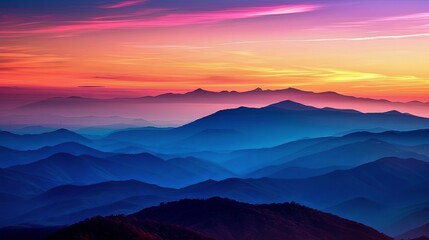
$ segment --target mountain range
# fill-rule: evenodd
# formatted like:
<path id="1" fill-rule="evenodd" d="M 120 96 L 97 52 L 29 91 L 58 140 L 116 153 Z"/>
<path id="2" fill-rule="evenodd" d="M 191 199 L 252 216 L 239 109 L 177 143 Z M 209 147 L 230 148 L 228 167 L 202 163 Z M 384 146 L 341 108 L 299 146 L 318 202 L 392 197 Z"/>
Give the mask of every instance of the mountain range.
<path id="1" fill-rule="evenodd" d="M 343 109 L 354 109 L 364 112 L 384 112 L 395 110 L 421 116 L 428 117 L 429 104 L 415 101 L 411 102 L 393 102 L 386 100 L 363 98 L 343 95 L 333 92 L 317 92 L 305 91 L 293 88 L 274 90 L 263 90 L 258 88 L 253 90 L 244 92 L 230 91 L 215 92 L 199 89 L 182 94 L 169 93 L 156 96 L 149 96 L 137 98 L 100 99 L 76 97 L 57 97 L 48 99 L 5 111 L 1 115 L 14 117 L 21 115 L 49 115 L 53 112 L 64 117 L 76 117 L 89 116 L 104 117 L 119 116 L 137 119 L 146 119 L 158 125 L 170 124 L 179 125 L 205 116 L 226 108 L 234 108 L 242 106 L 260 107 L 275 102 L 286 100 L 300 102 L 304 104 L 321 108 L 327 107 Z M 29 122 L 26 124 L 47 124 L 45 119 L 38 122 Z M 74 121 L 73 124 L 78 125 L 85 122 Z"/>
<path id="2" fill-rule="evenodd" d="M 350 131 L 354 129 L 367 129 L 383 127 L 393 130 L 405 131 L 429 128 L 429 119 L 414 116 L 397 112 L 375 113 L 365 114 L 357 111 L 309 107 L 292 101 L 285 101 L 259 108 L 249 108 L 243 107 L 232 109 L 223 110 L 180 127 L 169 129 L 149 129 L 121 131 L 109 135 L 106 139 L 136 143 L 146 146 L 155 146 L 162 151 L 180 151 L 227 150 L 236 150 L 246 148 L 256 148 L 267 147 L 305 138 L 331 136 L 341 132 Z"/>
<path id="3" fill-rule="evenodd" d="M 33 150 L 44 147 L 49 146 L 57 145 L 62 143 L 73 142 L 79 143 L 83 145 L 91 145 L 91 140 L 71 131 L 64 129 L 59 129 L 54 131 L 38 134 L 27 134 L 21 135 L 8 132 L 4 131 L 0 131 L 0 142 L 3 147 L 12 148 L 16 150 Z"/>
<path id="4" fill-rule="evenodd" d="M 126 216 L 95 217 L 70 226 L 51 235 L 47 240 L 66 239 L 74 240 L 93 239 L 133 239 L 138 240 L 155 239 L 159 240 L 192 239 L 246 240 L 277 239 L 289 239 L 293 240 L 304 239 L 311 240 L 322 239 L 379 240 L 391 240 L 391 238 L 364 225 L 344 219 L 293 203 L 271 204 L 254 205 L 221 198 L 211 198 L 204 200 L 184 200 L 162 204 L 158 206 L 144 209 L 134 214 Z"/>
<path id="5" fill-rule="evenodd" d="M 117 216 L 118 217 L 96 217 L 71 226 L 58 232 L 47 238 L 47 240 L 83 240 L 87 239 L 100 240 L 105 240 L 109 239 L 116 240 L 181 240 L 185 239 L 190 240 L 214 240 L 211 238 L 206 237 L 181 227 L 157 223 L 152 221 L 144 221 Z"/>
<path id="6" fill-rule="evenodd" d="M 130 216 L 140 219 L 153 220 L 165 223 L 186 227 L 200 233 L 216 239 L 229 240 L 287 239 L 306 239 L 310 240 L 315 239 L 368 239 L 390 239 L 390 238 L 362 225 L 352 222 L 296 204 L 287 203 L 283 204 L 275 204 L 253 205 L 220 198 L 213 198 L 205 200 L 185 200 L 165 204 L 158 207 L 147 208 Z M 335 232 L 330 230 L 335 228 Z"/>
<path id="7" fill-rule="evenodd" d="M 418 226 L 425 218 L 415 221 L 408 221 L 415 224 L 392 228 L 391 226 L 402 219 L 398 216 L 377 221 L 367 216 L 372 214 L 379 213 L 385 208 L 397 209 L 396 213 L 403 212 L 413 213 L 404 207 L 420 203 L 421 199 L 428 199 L 429 163 L 413 159 L 385 158 L 348 170 L 340 170 L 314 177 L 298 179 L 272 179 L 268 178 L 254 179 L 239 179 L 235 178 L 218 181 L 210 180 L 179 189 L 161 187 L 137 181 L 126 181 L 106 182 L 90 185 L 70 185 L 60 186 L 29 198 L 3 203 L 5 212 L 3 221 L 19 223 L 57 224 L 69 224 L 96 215 L 103 215 L 132 212 L 142 208 L 155 205 L 165 201 L 187 198 L 207 198 L 219 196 L 252 203 L 266 203 L 295 201 L 319 209 L 326 209 L 331 212 L 372 225 L 389 233 L 403 232 Z M 360 207 L 361 211 L 350 212 L 350 208 Z M 15 216 L 12 221 L 11 216 Z"/>
<path id="8" fill-rule="evenodd" d="M 119 154 L 104 158 L 99 158 L 87 155 L 83 155 L 77 156 L 66 153 L 59 153 L 30 164 L 14 166 L 8 169 L 21 173 L 36 176 L 52 182 L 57 186 L 64 184 L 92 184 L 106 181 L 135 179 L 164 186 L 175 187 L 185 186 L 205 180 L 210 179 L 222 179 L 233 176 L 233 174 L 220 166 L 207 161 L 190 158 L 176 158 L 167 161 L 148 153 L 136 154 Z"/>
<path id="9" fill-rule="evenodd" d="M 228 220 L 231 216 L 221 211 L 221 216 L 210 212 L 219 205 L 239 216 L 248 216 L 241 221 L 243 229 L 256 236 L 269 235 L 274 239 L 283 237 L 283 228 L 296 238 L 314 238 L 318 227 L 326 225 L 313 223 L 310 217 L 302 219 L 305 224 L 295 219 L 289 220 L 275 214 L 278 210 L 273 203 L 295 202 L 370 226 L 391 236 L 398 236 L 428 223 L 429 191 L 429 119 L 396 111 L 366 113 L 351 109 L 337 109 L 330 107 L 316 107 L 288 100 L 260 107 L 241 107 L 224 109 L 178 127 L 134 127 L 117 130 L 101 127 L 89 127 L 81 132 L 64 129 L 52 129 L 46 126 L 24 129 L 22 133 L 0 131 L 0 226 L 11 226 L 3 231 L 8 234 L 18 229 L 24 232 L 34 232 L 34 236 L 48 232 L 42 230 L 43 226 L 62 228 L 85 219 L 90 219 L 65 230 L 73 232 L 77 229 L 96 230 L 97 226 L 115 226 L 156 239 L 163 238 L 158 230 L 164 228 L 170 232 L 169 224 L 175 224 L 179 232 L 197 237 L 220 239 L 252 238 L 241 232 Z M 202 204 L 215 220 L 207 222 L 199 218 L 208 219 L 199 208 L 186 213 L 181 207 L 163 211 L 164 202 L 178 201 L 186 206 L 184 199 L 207 199 L 219 197 Z M 169 98 L 184 98 L 176 104 L 198 104 L 196 99 L 209 93 L 212 97 L 204 103 L 218 99 L 218 94 L 199 90 L 187 95 L 167 95 L 143 104 L 153 105 L 161 99 L 168 105 Z M 144 209 L 160 205 L 158 213 L 149 218 L 145 215 L 116 216 L 120 214 L 131 214 Z M 305 215 L 324 218 L 318 211 L 308 211 L 295 205 L 287 205 L 283 208 L 297 210 Z M 254 223 L 270 230 L 266 232 L 253 231 Z M 253 215 L 261 217 L 279 228 L 259 222 Z M 87 134 L 92 131 L 109 133 L 103 136 Z M 266 94 L 261 89 L 243 95 Z M 64 100 L 85 103 L 85 99 L 73 98 Z M 197 207 L 203 200 L 187 200 Z M 128 99 L 115 99 L 120 102 L 135 101 Z M 203 228 L 194 227 L 197 222 L 202 224 Z M 229 96 L 235 93 L 221 93 Z M 65 109 L 72 105 L 64 104 Z M 295 216 L 289 212 L 286 216 Z"/>

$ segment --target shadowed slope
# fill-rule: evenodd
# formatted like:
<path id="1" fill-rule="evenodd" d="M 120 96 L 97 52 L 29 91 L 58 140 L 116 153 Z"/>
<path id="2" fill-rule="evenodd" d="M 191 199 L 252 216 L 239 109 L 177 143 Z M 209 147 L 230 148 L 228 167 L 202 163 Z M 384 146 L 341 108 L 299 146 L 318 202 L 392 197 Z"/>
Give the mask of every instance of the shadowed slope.
<path id="1" fill-rule="evenodd" d="M 390 238 L 366 226 L 324 213 L 293 203 L 255 205 L 237 202 L 232 200 L 217 198 L 212 198 L 207 200 L 184 200 L 142 210 L 142 211 L 131 216 L 141 219 L 148 219 L 170 224 L 178 225 L 190 228 L 205 235 L 213 237 L 220 240 L 260 240 L 264 239 L 279 240 L 287 239 L 290 240 L 314 240 L 319 239 L 342 240 L 346 239 L 353 240 L 386 240 Z"/>
<path id="2" fill-rule="evenodd" d="M 48 238 L 48 240 L 129 240 L 206 240 L 210 239 L 180 227 L 167 225 L 148 221 L 141 221 L 119 216 L 117 217 L 97 217 L 73 225 L 65 229 L 59 231 L 59 232 Z"/>

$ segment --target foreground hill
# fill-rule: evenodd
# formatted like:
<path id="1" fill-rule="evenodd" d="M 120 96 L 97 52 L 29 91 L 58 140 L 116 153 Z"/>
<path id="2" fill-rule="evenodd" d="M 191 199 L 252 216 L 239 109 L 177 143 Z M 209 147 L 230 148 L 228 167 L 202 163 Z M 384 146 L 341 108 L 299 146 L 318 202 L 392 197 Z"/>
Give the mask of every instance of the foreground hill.
<path id="1" fill-rule="evenodd" d="M 140 221 L 136 219 L 127 218 L 118 216 L 119 217 L 97 217 L 78 223 L 60 231 L 47 239 L 50 240 L 130 240 L 207 240 L 211 239 L 181 227 L 162 224 L 149 221 Z"/>
<path id="2" fill-rule="evenodd" d="M 277 240 L 281 240 L 285 239 L 292 240 L 314 240 L 319 239 L 342 240 L 346 239 L 353 240 L 386 240 L 390 238 L 366 226 L 296 204 L 292 203 L 255 205 L 237 202 L 232 200 L 219 198 L 213 198 L 206 200 L 184 200 L 165 204 L 158 207 L 152 207 L 130 216 L 140 219 L 158 221 L 164 223 L 182 226 L 193 230 L 210 237 L 221 240 L 260 240 L 264 239 Z"/>
<path id="3" fill-rule="evenodd" d="M 211 239 L 224 240 L 263 240 L 267 239 L 274 240 L 318 240 L 322 239 L 337 240 L 391 240 L 393 239 L 364 225 L 293 203 L 254 205 L 216 197 L 204 200 L 183 200 L 162 204 L 156 207 L 147 208 L 135 214 L 127 216 L 95 217 L 73 225 L 59 231 L 47 239 L 52 240 L 106 240 L 110 239 L 115 240 L 185 240 Z"/>

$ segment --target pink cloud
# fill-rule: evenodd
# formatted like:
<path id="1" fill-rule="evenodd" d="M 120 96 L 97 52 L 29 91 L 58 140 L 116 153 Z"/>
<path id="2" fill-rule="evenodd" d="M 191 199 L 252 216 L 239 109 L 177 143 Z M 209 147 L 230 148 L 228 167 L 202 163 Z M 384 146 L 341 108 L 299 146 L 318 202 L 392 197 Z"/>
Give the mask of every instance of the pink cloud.
<path id="1" fill-rule="evenodd" d="M 118 20 L 100 19 L 94 19 L 86 21 L 79 21 L 68 24 L 41 28 L 36 28 L 18 31 L 0 31 L 2 33 L 16 34 L 20 33 L 25 34 L 47 34 L 70 33 L 116 29 L 142 28 L 147 27 L 164 27 L 197 24 L 212 23 L 229 20 L 243 19 L 266 16 L 282 15 L 309 12 L 314 11 L 321 7 L 317 5 L 279 5 L 277 6 L 240 8 L 215 11 L 205 11 L 189 13 L 184 13 L 164 14 L 166 15 L 129 19 Z"/>
<path id="2" fill-rule="evenodd" d="M 135 5 L 149 1 L 150 0 L 125 0 L 127 1 L 123 1 L 113 4 L 106 5 L 102 6 L 102 8 L 106 8 L 111 9 L 121 8 Z"/>

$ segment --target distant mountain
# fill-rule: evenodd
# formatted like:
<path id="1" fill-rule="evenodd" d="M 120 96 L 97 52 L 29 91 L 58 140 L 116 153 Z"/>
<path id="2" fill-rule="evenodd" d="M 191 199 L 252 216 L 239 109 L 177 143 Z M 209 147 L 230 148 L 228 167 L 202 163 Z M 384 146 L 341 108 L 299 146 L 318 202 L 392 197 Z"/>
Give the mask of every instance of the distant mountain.
<path id="1" fill-rule="evenodd" d="M 8 114 L 17 115 L 52 114 L 52 112 L 61 115 L 67 116 L 71 114 L 75 116 L 122 116 L 148 119 L 158 124 L 165 123 L 165 119 L 172 119 L 170 123 L 185 123 L 226 108 L 233 108 L 241 106 L 260 107 L 275 102 L 289 100 L 320 108 L 327 107 L 341 109 L 354 109 L 365 112 L 385 112 L 395 110 L 421 116 L 429 117 L 429 104 L 415 101 L 404 103 L 342 95 L 334 92 L 322 92 L 318 93 L 291 88 L 278 90 L 263 90 L 259 88 L 245 92 L 229 91 L 214 92 L 201 89 L 182 94 L 169 93 L 156 96 L 151 96 L 135 98 L 97 99 L 77 97 L 56 97 L 37 102 L 11 110 Z M 188 111 L 192 108 L 192 114 Z"/>
<path id="2" fill-rule="evenodd" d="M 233 173 L 218 165 L 214 163 L 204 160 L 191 157 L 185 158 L 175 158 L 167 160 L 168 163 L 173 164 L 178 167 L 185 169 L 192 173 L 196 175 L 202 175 L 209 179 L 219 180 L 234 176 Z"/>
<path id="3" fill-rule="evenodd" d="M 47 239 L 50 240 L 84 240 L 88 239 L 95 240 L 104 240 L 108 239 L 123 240 L 205 240 L 209 240 L 212 238 L 205 237 L 182 227 L 162 224 L 151 221 L 143 221 L 119 216 L 113 217 L 97 217 L 75 224 L 56 233 Z"/>
<path id="4" fill-rule="evenodd" d="M 318 176 L 332 172 L 336 170 L 342 169 L 347 167 L 336 166 L 324 168 L 315 168 L 293 167 L 286 167 L 282 165 L 276 165 L 274 166 L 265 167 L 245 175 L 246 177 L 255 178 L 260 178 L 264 177 L 284 179 L 302 179 L 311 177 Z"/>
<path id="5" fill-rule="evenodd" d="M 371 226 L 381 226 L 386 221 L 385 219 L 390 217 L 390 213 L 388 207 L 382 204 L 363 197 L 358 197 L 343 202 L 335 205 L 324 210 L 326 211 L 345 218 L 348 219 L 359 222 L 364 222 Z"/>
<path id="6" fill-rule="evenodd" d="M 34 110 L 30 108 L 23 112 L 25 114 L 13 114 L 13 112 L 1 113 L 0 125 L 4 130 L 22 134 L 34 134 L 52 131 L 52 128 L 56 129 L 63 128 L 71 129 L 73 130 L 88 127 L 102 127 L 114 129 L 130 127 L 135 127 L 154 126 L 155 124 L 137 117 L 124 117 L 107 115 L 95 116 L 93 114 L 83 115 L 77 112 L 70 117 L 70 113 L 63 112 L 63 115 L 56 115 L 64 109 L 67 109 L 67 106 L 58 104 L 59 109 L 48 112 L 44 112 L 44 114 L 39 113 L 38 110 Z M 91 133 L 91 129 L 87 129 L 86 133 Z M 92 133 L 97 133 L 96 131 L 92 131 Z M 83 105 L 81 108 L 85 108 Z"/>
<path id="7" fill-rule="evenodd" d="M 75 142 L 66 142 L 53 146 L 49 146 L 34 150 L 29 150 L 23 151 L 2 147 L 0 145 L 0 155 L 2 156 L 0 162 L 0 167 L 9 167 L 15 165 L 32 163 L 37 161 L 48 157 L 58 153 L 67 153 L 75 155 L 89 155 L 97 157 L 106 157 L 114 154 L 102 152 Z"/>
<path id="8" fill-rule="evenodd" d="M 414 204 L 401 209 L 398 214 L 389 225 L 385 227 L 386 230 L 393 233 L 393 235 L 397 235 L 404 232 L 422 225 L 429 223 L 429 202 L 421 203 L 420 201 L 418 204 Z M 422 200 L 427 201 L 427 196 L 422 198 Z M 429 234 L 426 235 L 429 236 Z"/>
<path id="9" fill-rule="evenodd" d="M 205 156 L 211 160 L 221 162 L 231 170 L 247 174 L 253 177 L 271 176 L 272 174 L 281 176 L 275 172 L 285 169 L 295 166 L 286 164 L 299 158 L 304 161 L 294 161 L 300 166 L 306 166 L 310 168 L 318 168 L 310 164 L 306 165 L 306 159 L 312 161 L 312 159 L 319 163 L 319 157 L 322 157 L 321 164 L 325 161 L 331 162 L 333 164 L 330 168 L 348 164 L 341 163 L 347 159 L 354 159 L 355 163 L 375 160 L 377 158 L 396 156 L 399 157 L 411 157 L 425 160 L 429 155 L 429 151 L 426 145 L 429 143 L 429 131 L 425 129 L 413 131 L 387 131 L 379 133 L 363 132 L 358 132 L 338 137 L 328 137 L 305 139 L 291 142 L 270 148 L 241 150 L 217 156 Z M 363 161 L 359 160 L 363 155 Z M 336 156 L 340 153 L 342 157 Z"/>
<path id="10" fill-rule="evenodd" d="M 210 131 L 226 132 L 229 139 L 241 139 L 238 149 L 268 147 L 303 138 L 330 136 L 340 132 L 348 131 L 358 128 L 376 128 L 381 127 L 403 131 L 429 128 L 429 119 L 414 116 L 407 114 L 376 113 L 366 114 L 350 110 L 318 109 L 289 101 L 286 101 L 260 108 L 250 108 L 242 107 L 234 109 L 223 110 L 180 127 L 166 130 L 141 130 L 118 132 L 110 135 L 107 139 L 139 143 L 148 146 L 166 146 L 174 151 L 174 144 L 196 135 Z M 205 138 L 196 138 L 201 140 L 193 140 L 188 146 L 196 150 L 211 150 L 213 144 L 204 144 Z M 231 150 L 232 143 L 228 141 L 218 141 L 214 147 L 218 150 Z M 175 144 L 180 148 L 182 144 Z"/>
<path id="11" fill-rule="evenodd" d="M 379 140 L 370 139 L 363 142 L 357 142 L 340 146 L 329 150 L 320 152 L 297 158 L 280 165 L 267 167 L 259 170 L 251 175 L 266 176 L 281 176 L 281 172 L 287 171 L 288 168 L 293 167 L 297 167 L 317 170 L 318 169 L 337 169 L 354 167 L 377 160 L 384 157 L 414 158 L 426 161 L 429 161 L 429 156 L 416 153 L 408 150 L 409 147 L 390 144 Z"/>
<path id="12" fill-rule="evenodd" d="M 380 221 L 375 217 L 368 217 L 381 212 L 384 216 L 388 216 L 384 210 L 384 206 L 396 206 L 396 212 L 413 213 L 409 210 L 403 211 L 405 206 L 418 204 L 424 199 L 429 199 L 429 163 L 413 159 L 384 158 L 349 170 L 339 170 L 326 174 L 314 177 L 299 179 L 272 179 L 268 178 L 254 179 L 243 179 L 233 178 L 219 181 L 209 180 L 180 189 L 167 188 L 136 181 L 130 181 L 108 182 L 85 186 L 61 186 L 47 191 L 25 201 L 9 201 L 10 214 L 8 219 L 8 223 L 66 224 L 75 221 L 94 215 L 128 213 L 141 207 L 152 206 L 164 200 L 178 200 L 184 198 L 209 198 L 215 196 L 225 197 L 251 203 L 266 203 L 295 201 L 319 209 L 334 209 L 336 214 L 347 217 L 388 230 L 393 233 L 387 226 L 399 220 L 397 216 L 384 218 Z M 185 165 L 200 164 L 196 162 L 185 162 Z M 417 225 L 411 225 L 406 228 L 395 228 L 407 230 Z M 181 160 L 166 160 L 175 162 L 182 165 Z M 383 204 L 379 210 L 377 204 Z M 207 164 L 202 166 L 207 169 Z M 340 209 L 346 209 L 347 213 Z M 17 209 L 20 213 L 16 214 Z"/>
<path id="13" fill-rule="evenodd" d="M 101 182 L 111 180 L 117 180 L 119 177 L 119 173 L 121 165 L 115 162 L 89 156 L 76 156 L 64 153 L 59 153 L 45 159 L 25 165 L 21 165 L 15 166 L 9 169 L 23 173 L 30 174 L 49 179 L 53 182 L 58 183 L 55 185 L 69 184 L 73 183 L 84 184 Z"/>
<path id="14" fill-rule="evenodd" d="M 24 213 L 28 208 L 24 207 L 32 204 L 27 202 L 28 198 L 41 193 L 56 185 L 43 177 L 34 176 L 7 169 L 0 169 L 0 226 L 8 225 L 11 224 L 10 219 Z"/>
<path id="15" fill-rule="evenodd" d="M 64 129 L 60 129 L 52 132 L 43 133 L 39 134 L 26 134 L 22 135 L 14 134 L 9 132 L 1 131 L 0 134 L 0 142 L 3 147 L 11 148 L 19 150 L 31 150 L 41 148 L 46 146 L 50 146 L 57 145 L 62 143 L 73 142 L 79 143 L 85 145 L 89 145 L 92 141 L 78 134 L 68 130 Z"/>
<path id="16" fill-rule="evenodd" d="M 191 158 L 183 159 L 177 159 L 173 161 L 166 161 L 153 155 L 147 153 L 139 154 L 120 154 L 105 158 L 98 158 L 87 155 L 76 156 L 64 153 L 60 153 L 39 161 L 25 165 L 14 166 L 10 169 L 16 171 L 46 178 L 58 185 L 67 184 L 89 184 L 115 180 L 122 180 L 135 179 L 164 186 L 178 187 L 184 186 L 206 180 L 212 178 L 219 179 L 223 179 L 231 176 L 231 173 L 219 166 L 205 161 L 197 161 Z M 176 163 L 181 161 L 181 165 Z"/>
<path id="17" fill-rule="evenodd" d="M 396 144 L 405 145 L 412 145 L 429 144 L 429 129 L 419 129 L 421 130 L 407 131 L 389 131 L 378 133 L 364 132 L 360 132 L 352 133 L 346 136 L 347 138 L 360 139 L 367 139 L 371 138 L 380 140 Z"/>
<path id="18" fill-rule="evenodd" d="M 212 198 L 205 200 L 184 200 L 165 204 L 158 207 L 153 207 L 145 209 L 131 216 L 139 219 L 156 221 L 168 224 L 185 227 L 215 239 L 224 240 L 260 240 L 264 239 L 279 240 L 287 239 L 294 240 L 331 239 L 329 240 L 342 239 L 371 240 L 392 239 L 366 226 L 296 204 L 290 203 L 262 205 L 253 205 L 220 198 Z"/>
<path id="19" fill-rule="evenodd" d="M 9 169 L 0 169 L 0 193 L 9 194 L 19 196 L 32 196 L 41 193 L 54 186 L 56 184 L 43 176 L 32 175 Z"/>
<path id="20" fill-rule="evenodd" d="M 288 100 L 286 100 L 273 104 L 269 105 L 265 108 L 274 108 L 291 111 L 306 111 L 319 110 L 318 108 L 307 106 L 303 104 Z"/>
<path id="21" fill-rule="evenodd" d="M 173 198 L 167 198 L 155 196 L 145 195 L 141 196 L 134 196 L 114 202 L 101 205 L 97 204 L 89 206 L 85 204 L 85 200 L 77 201 L 65 201 L 58 204 L 55 203 L 29 212 L 27 214 L 20 216 L 21 222 L 34 222 L 43 223 L 48 225 L 53 224 L 71 224 L 95 216 L 104 216 L 128 214 L 134 213 L 144 208 L 158 205 L 162 203 L 170 201 Z M 69 205 L 77 202 L 76 206 L 69 211 Z M 42 211 L 50 209 L 49 213 Z"/>
<path id="22" fill-rule="evenodd" d="M 429 222 L 428 224 L 421 226 L 415 229 L 411 230 L 396 237 L 396 239 L 403 240 L 413 239 L 418 240 L 428 240 L 429 238 Z"/>
<path id="23" fill-rule="evenodd" d="M 192 150 L 196 148 L 199 149 L 208 149 L 212 151 L 219 151 L 239 149 L 248 146 L 249 142 L 251 144 L 249 136 L 245 133 L 233 130 L 225 129 L 207 129 L 175 142 L 168 144 L 175 148 L 189 149 Z"/>
<path id="24" fill-rule="evenodd" d="M 387 211 L 380 211 L 384 217 L 378 218 L 380 214 L 375 217 L 369 217 L 378 212 L 368 205 L 361 204 L 360 208 L 356 202 L 347 202 L 362 211 L 355 214 L 351 211 L 345 212 L 337 211 L 341 216 L 359 220 L 366 224 L 372 224 L 390 233 L 400 230 L 404 231 L 416 225 L 409 225 L 400 224 L 395 227 L 386 227 L 397 221 L 398 213 L 410 212 L 410 210 L 404 211 L 404 206 L 420 203 L 424 199 L 429 199 L 429 163 L 413 159 L 385 158 L 348 170 L 338 170 L 324 175 L 301 179 L 271 179 L 267 178 L 257 179 L 229 179 L 221 181 L 208 181 L 187 187 L 181 191 L 191 196 L 205 198 L 213 196 L 220 196 L 253 203 L 259 203 L 293 201 L 302 203 L 306 205 L 320 209 L 326 209 L 335 205 L 355 199 L 365 199 L 374 203 L 383 203 L 381 210 L 386 206 L 397 206 Z M 409 224 L 414 221 L 404 221 Z M 352 209 L 351 205 L 348 210 Z"/>
<path id="25" fill-rule="evenodd" d="M 7 131 L 17 134 L 39 134 L 43 133 L 50 132 L 57 130 L 56 128 L 49 127 L 43 126 L 39 126 L 32 124 L 31 126 L 15 125 L 14 123 L 12 126 L 10 121 L 9 123 L 4 125 L 0 125 L 0 129 L 4 129 L 2 130 Z"/>
<path id="26" fill-rule="evenodd" d="M 28 223 L 44 225 L 65 225 L 80 221 L 86 218 L 98 215 L 102 215 L 131 213 L 139 210 L 145 207 L 157 205 L 170 199 L 175 199 L 175 194 L 179 194 L 176 189 L 166 188 L 133 180 L 127 181 L 115 181 L 83 186 L 75 185 L 65 185 L 51 189 L 31 199 L 24 203 L 25 212 L 8 217 L 8 225 L 17 224 Z"/>
<path id="27" fill-rule="evenodd" d="M 178 128 L 176 131 L 195 132 L 201 131 L 207 129 L 230 129 L 247 134 L 250 140 L 261 141 L 253 145 L 267 146 L 307 137 L 315 137 L 332 135 L 338 132 L 349 130 L 355 128 L 364 128 L 385 127 L 390 129 L 405 130 L 411 130 L 429 127 L 429 119 L 421 118 L 404 114 L 395 114 L 395 115 L 383 113 L 365 114 L 357 112 L 346 111 L 308 108 L 302 104 L 300 110 L 296 110 L 299 104 L 288 101 L 257 109 L 251 108 L 242 108 L 220 111 L 214 114 Z M 284 105 L 291 105 L 291 110 Z M 283 107 L 276 107 L 279 105 Z"/>
<path id="28" fill-rule="evenodd" d="M 347 170 L 338 170 L 324 175 L 302 179 L 270 179 L 266 178 L 258 179 L 227 179 L 219 182 L 213 181 L 208 181 L 193 185 L 183 189 L 184 192 L 200 197 L 220 196 L 231 198 L 242 201 L 258 203 L 265 202 L 271 202 L 294 201 L 318 208 L 323 209 L 347 200 L 359 197 L 363 197 L 373 201 L 384 202 L 410 201 L 415 203 L 423 198 L 419 195 L 427 191 L 426 186 L 429 186 L 429 163 L 413 159 L 385 158 Z M 393 197 L 400 193 L 408 195 L 403 198 Z"/>
<path id="29" fill-rule="evenodd" d="M 321 137 L 323 138 L 315 138 L 299 140 L 290 142 L 273 147 L 267 148 L 248 149 L 229 152 L 225 154 L 219 154 L 215 156 L 207 156 L 207 158 L 213 161 L 222 162 L 222 164 L 228 167 L 228 169 L 241 173 L 248 173 L 261 168 L 269 166 L 277 165 L 295 159 L 292 157 L 284 161 L 279 161 L 277 160 L 298 152 L 303 149 L 311 148 L 311 146 L 321 143 L 333 138 Z M 304 154 L 298 156 L 304 156 L 307 154 L 303 153 Z"/>

